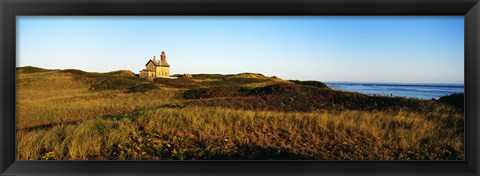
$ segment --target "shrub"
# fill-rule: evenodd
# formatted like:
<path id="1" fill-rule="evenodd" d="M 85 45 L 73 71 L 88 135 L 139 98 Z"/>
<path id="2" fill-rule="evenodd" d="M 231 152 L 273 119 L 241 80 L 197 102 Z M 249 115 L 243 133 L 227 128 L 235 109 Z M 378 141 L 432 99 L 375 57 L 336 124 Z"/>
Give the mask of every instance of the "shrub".
<path id="1" fill-rule="evenodd" d="M 422 112 L 428 112 L 435 108 L 440 107 L 438 103 L 434 101 L 426 100 L 410 99 L 398 97 L 372 96 L 359 93 L 340 91 L 329 89 L 321 89 L 317 87 L 291 84 L 276 84 L 267 86 L 250 89 L 240 88 L 236 89 L 233 87 L 229 89 L 211 89 L 207 88 L 197 89 L 185 92 L 184 97 L 188 99 L 195 99 L 219 97 L 234 97 L 236 98 L 216 99 L 212 99 L 203 101 L 191 102 L 191 104 L 206 106 L 236 108 L 258 110 L 289 111 L 296 111 L 305 112 L 317 110 L 390 110 L 396 111 L 401 110 L 408 110 Z M 249 103 L 244 103 L 244 96 L 259 98 L 255 101 L 249 101 Z"/>
<path id="2" fill-rule="evenodd" d="M 128 88 L 127 93 L 140 92 L 144 92 L 158 88 L 153 84 L 144 83 L 142 84 L 137 84 Z"/>
<path id="3" fill-rule="evenodd" d="M 184 92 L 183 94 L 183 98 L 188 99 L 195 99 L 206 98 L 210 98 L 210 95 L 208 95 L 208 89 L 204 88 L 193 88 L 195 89 L 190 89 Z"/>
<path id="4" fill-rule="evenodd" d="M 267 86 L 254 88 L 248 91 L 247 94 L 248 95 L 264 95 L 279 94 L 298 93 L 299 89 L 300 90 L 298 86 L 293 84 L 283 83 L 278 83 L 280 84 L 275 84 Z"/>
<path id="5" fill-rule="evenodd" d="M 306 81 L 292 80 L 288 80 L 296 84 L 310 86 L 321 88 L 330 88 L 327 85 L 322 82 L 318 81 Z"/>
<path id="6" fill-rule="evenodd" d="M 440 97 L 438 101 L 443 102 L 445 103 L 453 106 L 462 112 L 464 111 L 464 94 L 450 94 L 452 95 L 444 96 Z"/>
<path id="7" fill-rule="evenodd" d="M 182 98 L 191 99 L 212 98 L 225 97 L 241 96 L 244 90 L 245 89 L 238 86 L 215 86 L 217 87 L 205 88 L 196 88 L 185 91 Z"/>

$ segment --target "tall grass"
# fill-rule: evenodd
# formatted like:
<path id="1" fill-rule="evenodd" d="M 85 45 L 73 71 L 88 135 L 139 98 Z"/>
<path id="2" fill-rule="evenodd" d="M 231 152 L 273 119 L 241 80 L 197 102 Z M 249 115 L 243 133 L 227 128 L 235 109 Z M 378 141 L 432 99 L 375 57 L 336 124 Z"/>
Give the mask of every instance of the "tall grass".
<path id="1" fill-rule="evenodd" d="M 74 122 L 104 115 L 130 112 L 135 110 L 151 108 L 168 103 L 174 103 L 178 100 L 172 100 L 176 95 L 177 90 L 165 88 L 160 88 L 147 92 L 138 92 L 126 93 L 122 90 L 114 90 L 92 91 L 90 85 L 78 80 L 75 76 L 68 73 L 52 72 L 43 73 L 37 74 L 19 74 L 17 77 L 17 114 L 16 123 L 18 129 L 40 127 L 44 125 L 51 125 L 69 122 Z"/>
<path id="2" fill-rule="evenodd" d="M 19 141 L 17 159 L 40 159 L 50 152 L 54 152 L 50 159 L 210 159 L 294 159 L 349 160 L 401 160 L 462 159 L 463 155 L 462 124 L 462 115 L 456 113 L 452 116 L 433 112 L 423 115 L 413 112 L 402 111 L 396 112 L 373 112 L 353 111 L 298 113 L 245 111 L 224 108 L 187 107 L 183 108 L 160 108 L 142 111 L 133 118 L 127 115 L 116 118 L 97 118 L 67 125 L 60 125 L 47 129 L 29 131 L 20 129 L 16 136 Z M 454 119 L 455 123 L 452 127 L 445 123 L 445 119 Z"/>
<path id="3" fill-rule="evenodd" d="M 135 78 L 129 71 L 121 71 L 105 73 L 89 73 L 76 70 L 51 70 L 29 68 L 17 70 L 17 160 L 106 160 L 211 159 L 298 159 L 343 160 L 454 160 L 464 159 L 463 140 L 463 112 L 448 104 L 454 97 L 439 102 L 433 101 L 369 96 L 361 94 L 334 91 L 325 87 L 319 82 L 290 82 L 272 78 L 261 78 L 261 74 L 219 75 L 194 75 L 195 79 L 170 81 L 158 80 L 144 84 L 153 84 L 159 88 L 128 92 L 124 84 L 136 86 L 144 83 L 145 79 Z M 102 90 L 92 90 L 91 87 L 110 77 L 121 81 L 114 84 L 107 82 Z M 179 88 L 174 86 L 182 84 L 200 85 L 200 88 Z M 184 97 L 188 93 L 209 97 Z M 205 90 L 199 93 L 194 90 Z M 229 79 L 223 83 L 218 81 Z"/>

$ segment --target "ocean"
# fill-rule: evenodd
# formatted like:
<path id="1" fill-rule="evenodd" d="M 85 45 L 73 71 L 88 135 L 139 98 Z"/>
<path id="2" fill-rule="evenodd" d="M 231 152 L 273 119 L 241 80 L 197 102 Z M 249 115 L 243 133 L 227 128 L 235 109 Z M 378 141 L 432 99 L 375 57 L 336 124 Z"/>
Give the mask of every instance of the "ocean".
<path id="1" fill-rule="evenodd" d="M 325 84 L 334 89 L 361 93 L 373 95 L 379 95 L 394 96 L 411 98 L 430 99 L 437 99 L 443 96 L 452 94 L 457 93 L 464 93 L 464 84 L 412 84 L 390 83 L 361 83 L 339 82 L 326 82 Z"/>

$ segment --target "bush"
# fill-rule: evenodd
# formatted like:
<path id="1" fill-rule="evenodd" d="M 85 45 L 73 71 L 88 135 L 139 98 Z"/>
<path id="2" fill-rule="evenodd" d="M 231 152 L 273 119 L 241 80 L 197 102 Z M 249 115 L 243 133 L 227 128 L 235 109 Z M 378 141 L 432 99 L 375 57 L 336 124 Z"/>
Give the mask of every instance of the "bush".
<path id="1" fill-rule="evenodd" d="M 198 88 L 190 89 L 184 92 L 183 94 L 183 98 L 190 99 L 214 98 L 222 97 L 226 97 L 241 96 L 244 89 L 240 87 L 236 86 L 215 86 L 217 87 L 205 88 Z"/>
<path id="2" fill-rule="evenodd" d="M 459 110 L 463 112 L 464 110 L 464 94 L 450 94 L 452 95 L 444 96 L 440 97 L 438 101 L 443 102 L 445 103 L 453 106 Z"/>
<path id="3" fill-rule="evenodd" d="M 128 88 L 127 93 L 140 92 L 144 92 L 158 88 L 153 84 L 144 83 L 144 84 L 135 85 Z"/>
<path id="4" fill-rule="evenodd" d="M 339 91 L 330 89 L 320 89 L 316 87 L 283 83 L 285 84 L 277 84 L 250 89 L 241 88 L 237 89 L 232 88 L 228 89 L 209 89 L 205 88 L 199 89 L 195 89 L 185 92 L 184 97 L 188 99 L 195 99 L 219 97 L 234 97 L 236 98 L 218 99 L 214 99 L 190 102 L 192 105 L 213 106 L 258 110 L 289 111 L 296 111 L 305 112 L 317 110 L 391 110 L 395 111 L 402 110 L 407 110 L 423 112 L 428 112 L 439 105 L 437 102 L 428 100 L 409 99 L 398 97 L 372 96 L 359 93 Z M 252 100 L 249 98 L 256 98 L 255 101 L 248 101 L 248 104 L 243 100 Z"/>
<path id="5" fill-rule="evenodd" d="M 248 91 L 247 95 L 260 95 L 285 94 L 298 93 L 299 89 L 300 90 L 298 86 L 293 84 L 281 83 L 279 84 L 275 84 L 267 86 L 254 88 Z"/>
<path id="6" fill-rule="evenodd" d="M 195 89 L 190 89 L 184 92 L 183 94 L 183 98 L 188 99 L 195 99 L 206 98 L 210 98 L 210 96 L 208 94 L 208 89 L 204 88 L 193 88 Z"/>
<path id="7" fill-rule="evenodd" d="M 296 84 L 310 86 L 321 88 L 330 88 L 327 85 L 322 82 L 316 81 L 305 81 L 293 80 L 289 80 L 292 82 Z"/>

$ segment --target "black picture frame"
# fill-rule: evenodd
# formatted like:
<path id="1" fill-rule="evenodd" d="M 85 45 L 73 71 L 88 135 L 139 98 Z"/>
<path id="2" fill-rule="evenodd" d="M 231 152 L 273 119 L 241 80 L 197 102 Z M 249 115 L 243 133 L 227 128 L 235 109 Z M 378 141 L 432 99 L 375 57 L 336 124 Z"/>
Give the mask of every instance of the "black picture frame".
<path id="1" fill-rule="evenodd" d="M 480 167 L 479 105 L 480 97 L 479 93 L 480 23 L 480 5 L 478 0 L 104 0 L 100 1 L 84 0 L 0 0 L 0 30 L 1 35 L 0 84 L 0 172 L 2 176 L 13 175 L 392 175 L 449 175 L 478 176 Z M 459 161 L 15 161 L 15 115 L 16 17 L 22 15 L 155 15 L 312 15 L 464 15 L 465 19 L 465 142 L 465 161 Z"/>

